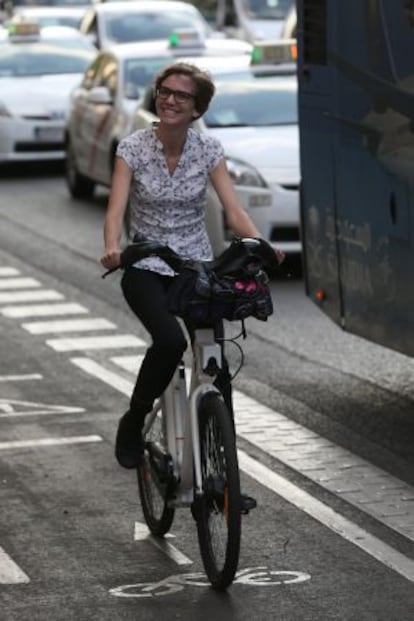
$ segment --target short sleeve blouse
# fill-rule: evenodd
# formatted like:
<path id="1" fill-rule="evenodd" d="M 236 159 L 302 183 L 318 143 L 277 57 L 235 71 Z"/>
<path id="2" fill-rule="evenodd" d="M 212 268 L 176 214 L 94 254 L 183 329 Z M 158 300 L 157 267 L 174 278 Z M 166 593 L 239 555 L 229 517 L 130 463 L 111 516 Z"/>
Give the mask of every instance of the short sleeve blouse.
<path id="1" fill-rule="evenodd" d="M 182 256 L 194 259 L 207 260 L 212 258 L 212 250 L 205 224 L 205 213 L 208 181 L 210 173 L 224 156 L 223 148 L 220 142 L 212 136 L 201 134 L 190 127 L 178 164 L 172 173 L 169 172 L 161 141 L 156 137 L 156 123 L 152 127 L 134 132 L 119 143 L 117 150 L 117 156 L 122 158 L 133 171 L 130 195 L 130 224 L 131 238 L 137 236 L 168 245 Z M 139 268 L 152 270 L 162 274 L 173 275 L 174 273 L 166 263 L 157 257 L 151 257 L 134 264 Z"/>

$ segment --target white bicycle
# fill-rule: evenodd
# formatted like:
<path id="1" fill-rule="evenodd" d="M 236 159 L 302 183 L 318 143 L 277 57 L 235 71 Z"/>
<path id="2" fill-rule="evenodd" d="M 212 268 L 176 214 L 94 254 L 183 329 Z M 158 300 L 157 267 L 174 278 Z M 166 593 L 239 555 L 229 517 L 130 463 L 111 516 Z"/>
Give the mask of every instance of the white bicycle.
<path id="1" fill-rule="evenodd" d="M 192 345 L 191 379 L 181 361 L 168 387 L 146 418 L 143 433 L 145 448 L 143 458 L 137 469 L 139 491 L 144 517 L 152 534 L 161 537 L 169 531 L 177 508 L 190 508 L 197 525 L 199 547 L 206 575 L 214 588 L 225 589 L 233 582 L 238 566 L 241 538 L 241 504 L 240 483 L 234 424 L 221 393 L 213 383 L 222 365 L 222 347 L 217 337 L 215 324 L 207 327 L 195 327 Z M 214 269 L 216 274 L 224 274 L 253 264 L 255 269 L 274 268 L 277 263 L 274 252 L 266 242 L 251 238 L 237 241 L 237 252 L 232 246 L 213 262 L 202 263 Z M 178 273 L 189 265 L 188 261 L 177 256 L 170 248 L 142 241 L 127 247 L 122 254 L 122 268 L 145 256 L 154 255 L 160 256 Z"/>

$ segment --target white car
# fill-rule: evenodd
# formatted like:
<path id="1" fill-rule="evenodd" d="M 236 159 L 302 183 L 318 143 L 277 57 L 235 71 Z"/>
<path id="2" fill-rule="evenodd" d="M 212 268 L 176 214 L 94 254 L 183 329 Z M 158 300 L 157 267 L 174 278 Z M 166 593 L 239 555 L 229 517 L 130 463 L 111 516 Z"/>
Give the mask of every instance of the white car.
<path id="1" fill-rule="evenodd" d="M 120 140 L 132 131 L 131 125 L 138 99 L 152 82 L 157 71 L 184 53 L 195 49 L 187 46 L 169 48 L 165 42 L 119 45 L 100 52 L 87 70 L 79 87 L 73 91 L 70 113 L 66 129 L 66 181 L 72 198 L 83 199 L 91 197 L 97 184 L 110 187 L 116 149 Z M 250 212 L 254 211 L 255 221 L 264 236 L 268 238 L 272 195 L 264 180 L 252 167 L 242 162 L 229 160 L 229 167 L 232 172 L 241 204 Z M 215 193 L 210 189 L 208 202 L 207 221 L 216 252 L 223 249 L 227 243 L 223 223 L 223 216 Z M 249 55 L 229 55 L 233 64 L 249 62 Z M 210 53 L 209 48 L 199 47 L 200 58 Z"/>
<path id="2" fill-rule="evenodd" d="M 86 11 L 88 5 L 82 6 L 33 6 L 15 6 L 12 17 L 9 23 L 18 23 L 23 21 L 36 22 L 40 27 L 49 26 L 66 26 L 78 29 L 82 18 Z"/>
<path id="3" fill-rule="evenodd" d="M 286 16 L 295 0 L 210 0 L 209 9 L 210 14 L 215 12 L 215 24 L 217 28 L 226 32 L 231 36 L 245 39 L 254 43 L 260 40 L 278 39 L 280 35 Z"/>
<path id="4" fill-rule="evenodd" d="M 80 30 L 83 34 L 87 35 L 97 48 L 101 49 L 121 43 L 156 40 L 166 40 L 174 30 L 182 28 L 196 30 L 204 38 L 214 36 L 213 31 L 198 9 L 188 3 L 174 0 L 138 0 L 140 1 L 108 2 L 91 5 L 84 15 L 80 25 Z"/>
<path id="5" fill-rule="evenodd" d="M 272 210 L 268 216 L 269 240 L 287 254 L 299 256 L 301 252 L 299 200 L 300 168 L 297 108 L 297 83 L 296 68 L 293 63 L 278 65 L 252 64 L 242 59 L 238 67 L 228 58 L 201 57 L 187 60 L 210 71 L 216 84 L 216 92 L 208 110 L 194 125 L 200 132 L 207 131 L 220 140 L 230 160 L 241 160 L 257 171 L 273 192 Z M 138 104 L 133 123 L 133 129 L 144 128 L 157 120 L 152 89 L 148 89 L 146 95 Z M 270 58 L 287 48 L 282 46 L 257 48 L 256 60 L 260 60 L 260 54 Z"/>
<path id="6" fill-rule="evenodd" d="M 14 26 L 0 35 L 0 163 L 42 160 L 57 160 L 65 158 L 64 141 L 64 130 L 69 108 L 70 94 L 73 88 L 78 85 L 85 69 L 96 52 L 71 28 L 60 27 L 40 29 L 34 24 L 27 23 Z"/>

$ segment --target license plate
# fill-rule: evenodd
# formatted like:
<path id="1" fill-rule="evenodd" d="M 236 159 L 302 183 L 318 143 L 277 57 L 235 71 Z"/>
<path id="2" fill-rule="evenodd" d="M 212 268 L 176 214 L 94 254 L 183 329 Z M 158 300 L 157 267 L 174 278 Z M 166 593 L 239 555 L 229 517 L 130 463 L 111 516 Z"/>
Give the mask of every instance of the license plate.
<path id="1" fill-rule="evenodd" d="M 39 127 L 34 129 L 35 139 L 40 142 L 44 142 L 61 143 L 64 141 L 64 135 L 63 128 L 59 127 Z"/>

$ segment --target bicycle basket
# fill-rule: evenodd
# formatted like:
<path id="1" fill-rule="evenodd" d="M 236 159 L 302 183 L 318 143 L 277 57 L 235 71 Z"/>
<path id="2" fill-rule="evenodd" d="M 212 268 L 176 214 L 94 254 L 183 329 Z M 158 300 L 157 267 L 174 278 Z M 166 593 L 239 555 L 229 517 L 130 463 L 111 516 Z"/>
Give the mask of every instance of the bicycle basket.
<path id="1" fill-rule="evenodd" d="M 168 308 L 174 314 L 194 323 L 212 323 L 221 319 L 226 319 L 230 321 L 241 320 L 251 317 L 264 321 L 273 313 L 273 305 L 266 273 L 260 270 L 252 274 L 243 269 L 234 274 L 219 276 L 212 270 L 202 267 L 197 270 L 189 268 L 182 271 L 174 280 L 168 292 Z"/>

